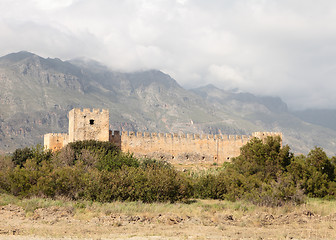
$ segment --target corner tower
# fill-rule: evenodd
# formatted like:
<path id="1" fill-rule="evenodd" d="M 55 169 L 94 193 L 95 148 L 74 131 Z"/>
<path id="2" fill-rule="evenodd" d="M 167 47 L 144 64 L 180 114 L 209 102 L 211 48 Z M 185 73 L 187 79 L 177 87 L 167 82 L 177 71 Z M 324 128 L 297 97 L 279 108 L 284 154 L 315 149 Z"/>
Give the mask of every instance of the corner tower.
<path id="1" fill-rule="evenodd" d="M 74 108 L 69 113 L 69 142 L 72 142 L 82 140 L 92 140 L 105 141 L 109 141 L 109 111 L 104 109 L 103 110 L 95 109 L 92 110 L 88 109 L 84 109 Z"/>
<path id="2" fill-rule="evenodd" d="M 253 134 L 252 132 L 252 137 L 255 137 L 261 139 L 264 143 L 268 136 L 273 137 L 277 137 L 279 136 L 281 141 L 280 143 L 282 148 L 282 133 L 280 132 L 254 132 Z"/>

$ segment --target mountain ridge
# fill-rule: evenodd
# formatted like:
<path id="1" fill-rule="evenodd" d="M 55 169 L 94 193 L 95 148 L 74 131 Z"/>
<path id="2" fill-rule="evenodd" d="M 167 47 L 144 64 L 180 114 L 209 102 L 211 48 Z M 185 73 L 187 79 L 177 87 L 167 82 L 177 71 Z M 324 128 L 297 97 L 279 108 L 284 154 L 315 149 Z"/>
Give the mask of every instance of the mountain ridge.
<path id="1" fill-rule="evenodd" d="M 255 131 L 280 131 L 284 133 L 284 142 L 289 144 L 295 152 L 306 152 L 316 145 L 322 146 L 330 154 L 334 154 L 336 133 L 333 129 L 306 122 L 288 110 L 287 104 L 277 97 L 259 97 L 252 94 L 223 90 L 212 85 L 190 90 L 183 89 L 171 76 L 158 70 L 151 70 L 125 73 L 112 71 L 102 64 L 92 61 L 75 60 L 63 61 L 59 59 L 43 58 L 28 52 L 11 53 L 0 58 L 0 83 L 4 86 L 0 91 L 0 150 L 9 152 L 17 148 L 42 142 L 43 134 L 50 132 L 67 132 L 67 112 L 75 107 L 86 108 L 105 108 L 110 110 L 110 128 L 118 130 L 146 131 L 157 132 L 174 132 L 240 134 L 248 134 Z"/>

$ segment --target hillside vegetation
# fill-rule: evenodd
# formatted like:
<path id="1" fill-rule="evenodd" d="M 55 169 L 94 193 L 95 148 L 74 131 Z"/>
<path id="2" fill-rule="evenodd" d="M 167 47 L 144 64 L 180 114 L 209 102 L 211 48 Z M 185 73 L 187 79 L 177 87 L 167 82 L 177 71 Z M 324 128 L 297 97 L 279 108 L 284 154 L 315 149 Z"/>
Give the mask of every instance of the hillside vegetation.
<path id="1" fill-rule="evenodd" d="M 288 146 L 281 147 L 280 138 L 268 137 L 265 143 L 256 138 L 241 148 L 240 156 L 214 170 L 202 172 L 190 171 L 178 171 L 168 163 L 151 159 L 136 159 L 131 155 L 120 152 L 115 146 L 108 142 L 82 141 L 71 143 L 58 152 L 43 151 L 41 147 L 17 149 L 11 156 L 3 156 L 0 162 L 0 191 L 23 197 L 43 196 L 53 198 L 63 197 L 74 200 L 86 200 L 102 202 L 123 201 L 166 202 L 187 201 L 192 198 L 223 199 L 232 201 L 245 200 L 258 205 L 269 206 L 280 206 L 286 203 L 297 204 L 303 203 L 306 196 L 331 199 L 336 197 L 336 184 L 335 179 L 336 157 L 329 158 L 321 148 L 314 148 L 307 156 L 301 155 L 295 157 Z"/>

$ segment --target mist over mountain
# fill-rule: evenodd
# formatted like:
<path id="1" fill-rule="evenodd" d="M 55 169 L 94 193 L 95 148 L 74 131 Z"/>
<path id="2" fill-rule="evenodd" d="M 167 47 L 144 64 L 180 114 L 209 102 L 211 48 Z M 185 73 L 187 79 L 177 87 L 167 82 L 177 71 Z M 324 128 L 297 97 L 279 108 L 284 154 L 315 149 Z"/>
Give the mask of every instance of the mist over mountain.
<path id="1" fill-rule="evenodd" d="M 305 109 L 307 110 L 295 111 L 294 110 L 293 114 L 302 120 L 306 122 L 318 125 L 335 130 L 336 132 L 336 109 Z"/>
<path id="2" fill-rule="evenodd" d="M 28 146 L 43 142 L 43 134 L 51 132 L 67 132 L 68 126 L 67 112 L 75 107 L 86 108 L 105 108 L 110 110 L 110 129 L 123 130 L 158 132 L 175 132 L 196 133 L 249 134 L 255 131 L 281 131 L 284 135 L 284 143 L 289 144 L 293 151 L 306 153 L 316 145 L 322 147 L 331 155 L 335 154 L 336 125 L 331 122 L 335 115 L 331 114 L 325 122 L 321 121 L 322 115 L 329 116 L 320 111 L 321 118 L 315 120 L 302 113 L 289 111 L 287 105 L 279 97 L 263 96 L 256 96 L 252 94 L 223 90 L 211 85 L 189 90 L 182 88 L 174 79 L 160 71 L 154 70 L 131 72 L 120 72 L 112 71 L 100 63 L 87 59 L 76 59 L 68 61 L 63 61 L 59 59 L 44 58 L 28 52 L 19 52 L 0 57 L 0 151 L 9 152 L 19 147 Z"/>

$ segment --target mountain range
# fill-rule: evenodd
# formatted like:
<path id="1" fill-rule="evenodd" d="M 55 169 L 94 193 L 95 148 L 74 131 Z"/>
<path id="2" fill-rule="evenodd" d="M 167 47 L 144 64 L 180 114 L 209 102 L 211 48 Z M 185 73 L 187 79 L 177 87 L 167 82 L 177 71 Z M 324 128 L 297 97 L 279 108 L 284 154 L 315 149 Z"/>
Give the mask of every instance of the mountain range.
<path id="1" fill-rule="evenodd" d="M 68 126 L 68 118 L 67 113 L 73 108 L 104 108 L 110 110 L 110 129 L 119 130 L 158 132 L 170 132 L 226 134 L 250 134 L 256 131 L 279 131 L 283 133 L 284 144 L 288 144 L 295 153 L 306 153 L 315 146 L 322 146 L 329 155 L 335 155 L 336 137 L 336 110 L 320 110 L 312 109 L 301 111 L 290 111 L 287 106 L 279 97 L 263 96 L 256 96 L 252 94 L 230 90 L 222 90 L 213 85 L 209 85 L 194 89 L 184 89 L 170 76 L 158 70 L 152 70 L 132 72 L 121 72 L 113 71 L 102 64 L 92 60 L 80 59 L 65 61 L 58 59 L 44 58 L 29 52 L 18 52 L 9 54 L 0 58 L 0 152 L 11 152 L 17 148 L 43 143 L 43 134 L 51 132 L 67 132 Z"/>

